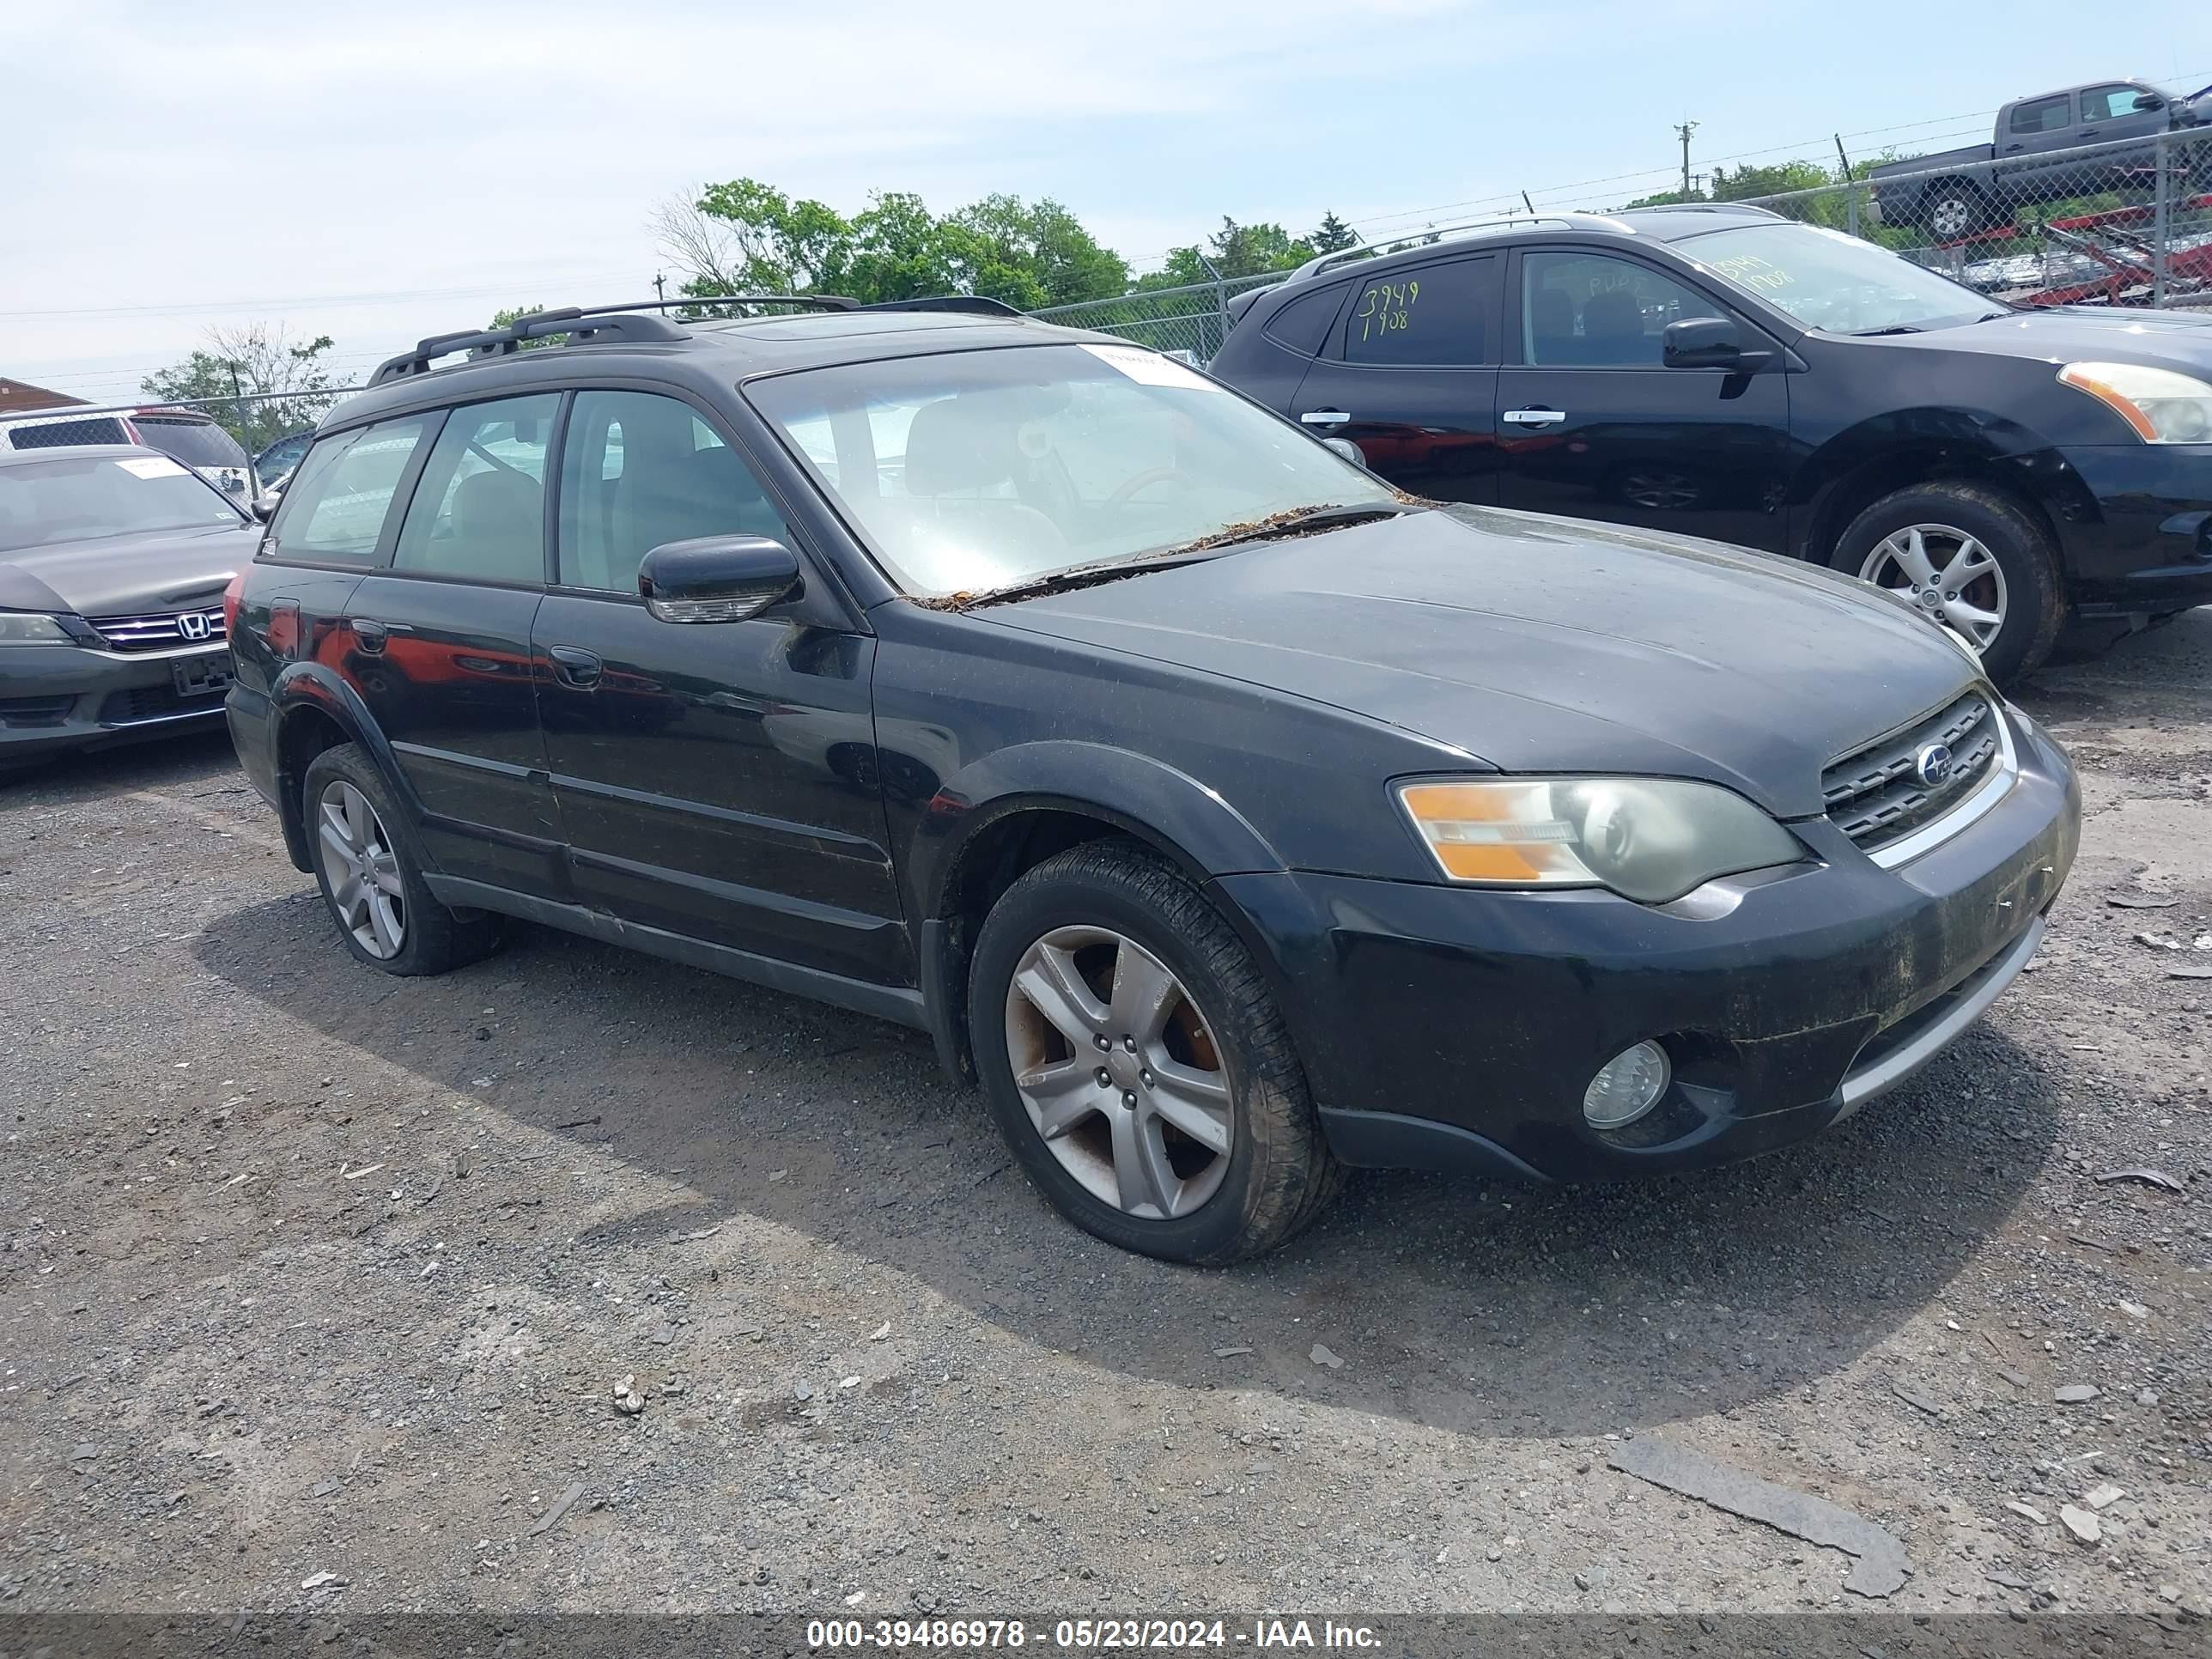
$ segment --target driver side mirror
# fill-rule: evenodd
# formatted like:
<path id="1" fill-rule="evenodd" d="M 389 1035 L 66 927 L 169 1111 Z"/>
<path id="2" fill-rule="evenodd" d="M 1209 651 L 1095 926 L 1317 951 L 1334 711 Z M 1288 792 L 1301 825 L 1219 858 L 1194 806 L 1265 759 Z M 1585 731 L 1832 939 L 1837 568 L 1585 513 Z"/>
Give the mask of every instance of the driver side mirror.
<path id="1" fill-rule="evenodd" d="M 651 614 L 662 622 L 683 623 L 730 622 L 747 619 L 799 592 L 802 580 L 798 557 L 789 548 L 770 538 L 749 535 L 723 535 L 663 544 L 647 551 L 641 563 L 637 585 Z"/>
<path id="2" fill-rule="evenodd" d="M 1667 325 L 1662 333 L 1662 362 L 1667 368 L 1735 369 L 1741 366 L 1744 355 L 1740 331 L 1733 321 L 1716 316 L 1681 319 Z"/>
<path id="3" fill-rule="evenodd" d="M 1367 466 L 1364 454 L 1352 441 L 1342 438 L 1332 437 L 1321 440 L 1322 446 L 1342 459 L 1364 469 Z"/>
<path id="4" fill-rule="evenodd" d="M 266 524 L 271 520 L 283 498 L 278 491 L 271 490 L 255 498 L 250 504 L 250 511 L 256 520 Z"/>
<path id="5" fill-rule="evenodd" d="M 2138 94 L 2133 101 L 2132 109 L 2139 112 L 2154 112 L 2166 107 L 2166 100 L 2155 93 L 2143 92 Z"/>

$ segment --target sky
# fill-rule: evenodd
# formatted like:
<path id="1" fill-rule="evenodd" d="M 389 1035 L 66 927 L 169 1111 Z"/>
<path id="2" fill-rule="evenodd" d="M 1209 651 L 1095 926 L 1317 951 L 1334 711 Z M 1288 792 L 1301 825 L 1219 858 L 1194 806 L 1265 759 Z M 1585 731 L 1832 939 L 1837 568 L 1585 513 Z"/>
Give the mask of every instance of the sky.
<path id="1" fill-rule="evenodd" d="M 647 298 L 665 260 L 649 225 L 655 207 L 713 181 L 748 175 L 852 213 L 872 190 L 915 190 L 940 211 L 994 191 L 1059 199 L 1140 270 L 1233 216 L 1304 230 L 1330 210 L 1374 235 L 1500 210 L 1525 188 L 1540 206 L 1606 207 L 1668 185 L 1680 165 L 1674 124 L 1694 119 L 1692 165 L 1832 157 L 1835 132 L 1857 154 L 1972 143 L 2007 98 L 2104 76 L 2142 76 L 2189 92 L 2212 82 L 2212 8 L 2133 3 L 2084 29 L 2080 0 L 1857 0 L 1850 6 L 1680 0 L 1122 0 L 943 7 L 853 0 L 762 5 L 745 0 L 535 0 L 525 8 L 384 0 L 374 7 L 78 0 L 70 5 L 0 4 L 10 155 L 0 167 L 0 374 L 106 402 L 135 396 L 140 377 L 204 345 L 210 326 L 268 323 L 301 340 L 328 333 L 347 382 L 420 337 L 480 325 L 496 309 Z"/>

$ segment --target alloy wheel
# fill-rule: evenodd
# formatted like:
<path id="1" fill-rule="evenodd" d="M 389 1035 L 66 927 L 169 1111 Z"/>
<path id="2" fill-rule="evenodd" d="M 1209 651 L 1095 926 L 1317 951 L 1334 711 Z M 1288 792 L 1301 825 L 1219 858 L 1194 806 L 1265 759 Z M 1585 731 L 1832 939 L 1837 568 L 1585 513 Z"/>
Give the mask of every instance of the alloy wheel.
<path id="1" fill-rule="evenodd" d="M 406 920 L 403 880 L 388 833 L 367 797 L 354 785 L 340 778 L 324 788 L 318 810 L 318 849 L 332 907 L 343 926 L 362 949 L 379 960 L 396 957 L 404 944 Z"/>
<path id="2" fill-rule="evenodd" d="M 2007 607 L 2007 584 L 1996 555 L 1973 536 L 1952 526 L 1923 523 L 1898 530 L 1880 541 L 1864 559 L 1859 575 L 1906 599 L 1932 619 L 1947 622 L 1980 652 L 1986 652 L 2003 627 Z"/>
<path id="3" fill-rule="evenodd" d="M 1031 1124 L 1062 1168 L 1095 1197 L 1133 1217 L 1165 1220 L 1191 1214 L 1216 1194 L 1228 1170 L 1234 1145 L 1235 1120 L 1229 1079 L 1212 1027 L 1184 986 L 1160 960 L 1133 940 L 1103 927 L 1073 925 L 1049 931 L 1024 952 L 1008 988 L 1005 1010 L 1006 1045 L 1016 1087 Z"/>
<path id="4" fill-rule="evenodd" d="M 1930 219 L 1930 229 L 1940 240 L 1950 240 L 1967 234 L 1972 228 L 1973 209 L 1968 198 L 1958 196 L 1948 196 L 1939 200 L 1934 206 Z"/>

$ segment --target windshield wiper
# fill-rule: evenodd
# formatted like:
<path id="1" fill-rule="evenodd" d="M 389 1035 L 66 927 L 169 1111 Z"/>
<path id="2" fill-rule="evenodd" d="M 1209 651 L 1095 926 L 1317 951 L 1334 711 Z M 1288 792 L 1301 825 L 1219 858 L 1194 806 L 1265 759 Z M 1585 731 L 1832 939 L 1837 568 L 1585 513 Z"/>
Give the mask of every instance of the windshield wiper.
<path id="1" fill-rule="evenodd" d="M 1109 559 L 1048 573 L 999 588 L 921 599 L 916 602 L 934 609 L 963 610 L 1066 591 L 1209 559 L 1228 546 L 1401 515 L 1413 509 L 1395 504 L 1324 505 L 1293 509 L 1263 519 L 1231 526 L 1177 549 Z"/>
<path id="2" fill-rule="evenodd" d="M 1360 506 L 1327 504 L 1291 510 L 1247 523 L 1232 526 L 1191 544 L 1193 549 L 1211 548 L 1307 533 L 1318 530 L 1400 516 L 1410 509 L 1401 506 L 1370 503 Z"/>
<path id="3" fill-rule="evenodd" d="M 1902 324 L 1895 324 L 1875 328 L 1850 331 L 1850 337 L 1868 337 L 1883 336 L 1920 333 L 1926 331 L 1919 325 Z"/>

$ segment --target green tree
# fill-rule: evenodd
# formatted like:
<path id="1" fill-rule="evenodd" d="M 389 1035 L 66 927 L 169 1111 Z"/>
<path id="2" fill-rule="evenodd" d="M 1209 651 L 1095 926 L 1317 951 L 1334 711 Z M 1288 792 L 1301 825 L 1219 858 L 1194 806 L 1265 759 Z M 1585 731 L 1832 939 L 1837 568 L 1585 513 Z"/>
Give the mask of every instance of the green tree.
<path id="1" fill-rule="evenodd" d="M 1063 205 L 1048 200 L 1029 204 L 1013 196 L 993 195 L 940 217 L 913 192 L 873 192 L 866 207 L 848 219 L 819 201 L 793 199 L 758 180 L 742 179 L 705 187 L 696 198 L 664 206 L 653 223 L 663 250 L 684 274 L 681 292 L 701 297 L 744 293 L 837 293 L 870 303 L 954 293 L 981 295 L 1025 308 L 1115 295 L 1127 286 L 1127 262 L 1101 245 Z"/>
<path id="2" fill-rule="evenodd" d="M 185 361 L 146 375 L 140 386 L 144 396 L 164 402 L 200 404 L 252 453 L 283 434 L 313 424 L 336 402 L 338 393 L 325 357 L 334 344 L 327 334 L 302 343 L 294 343 L 281 325 L 255 322 L 243 326 L 209 330 L 210 349 L 193 351 Z"/>
<path id="3" fill-rule="evenodd" d="M 1304 238 L 1317 255 L 1346 251 L 1360 244 L 1360 237 L 1331 210 L 1325 213 L 1321 223 Z"/>
<path id="4" fill-rule="evenodd" d="M 1212 235 L 1203 251 L 1194 245 L 1170 250 L 1160 270 L 1137 283 L 1138 290 L 1194 285 L 1291 270 L 1316 255 L 1316 245 L 1305 239 L 1292 239 L 1279 223 L 1242 224 L 1224 215 L 1221 229 Z"/>

